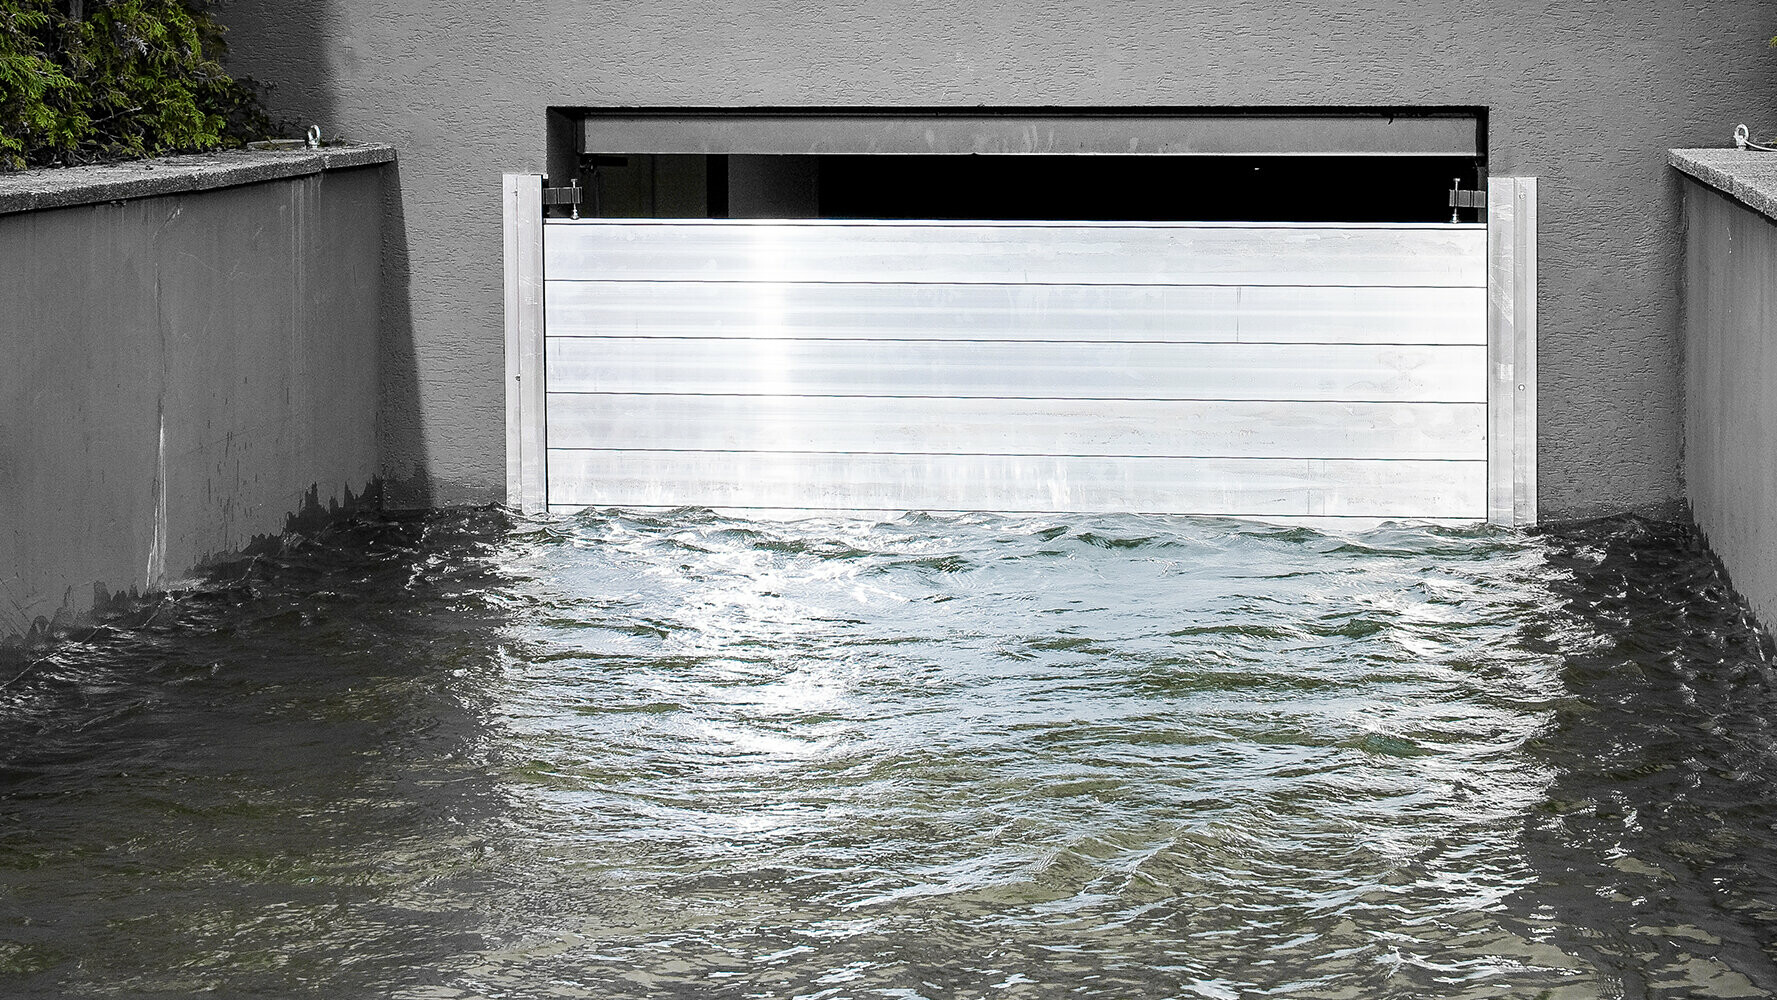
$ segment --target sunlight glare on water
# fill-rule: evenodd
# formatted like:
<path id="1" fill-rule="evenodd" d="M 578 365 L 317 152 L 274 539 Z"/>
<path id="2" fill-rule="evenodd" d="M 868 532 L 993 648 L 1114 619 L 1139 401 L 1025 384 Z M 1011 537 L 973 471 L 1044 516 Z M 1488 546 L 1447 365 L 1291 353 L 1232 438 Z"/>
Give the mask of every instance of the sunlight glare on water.
<path id="1" fill-rule="evenodd" d="M 1761 643 L 1688 528 L 1629 519 L 1530 536 L 1496 529 L 1391 525 L 1348 533 L 1210 519 L 1127 516 L 948 516 L 756 522 L 694 510 L 513 520 L 492 510 L 348 524 L 218 572 L 204 587 L 59 649 L 0 693 L 4 810 L 0 839 L 0 985 L 24 994 L 329 993 L 415 997 L 1759 997 L 1777 990 L 1777 806 L 1772 678 Z"/>

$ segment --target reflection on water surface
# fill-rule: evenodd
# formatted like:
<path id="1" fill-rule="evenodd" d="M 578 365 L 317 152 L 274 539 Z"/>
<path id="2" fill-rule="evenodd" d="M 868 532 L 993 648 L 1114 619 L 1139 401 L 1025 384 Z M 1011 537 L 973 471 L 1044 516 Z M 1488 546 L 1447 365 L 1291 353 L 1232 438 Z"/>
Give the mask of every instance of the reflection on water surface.
<path id="1" fill-rule="evenodd" d="M 485 510 L 343 525 L 219 572 L 201 589 L 70 643 L 0 691 L 0 989 L 15 995 L 296 995 L 429 997 L 1727 997 L 1777 994 L 1777 687 L 1755 636 L 1687 528 L 1614 520 L 1544 534 L 1391 526 L 1349 535 L 1219 520 L 1123 516 L 948 517 L 755 523 L 697 512 L 520 520 Z"/>

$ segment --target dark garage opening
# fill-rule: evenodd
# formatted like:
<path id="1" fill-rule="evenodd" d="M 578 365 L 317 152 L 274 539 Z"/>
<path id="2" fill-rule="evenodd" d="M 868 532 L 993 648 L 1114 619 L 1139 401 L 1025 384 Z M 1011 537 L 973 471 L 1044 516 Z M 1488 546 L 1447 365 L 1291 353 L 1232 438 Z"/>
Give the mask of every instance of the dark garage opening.
<path id="1" fill-rule="evenodd" d="M 552 187 L 578 182 L 584 190 L 580 215 L 593 218 L 830 219 L 1159 222 L 1443 223 L 1483 221 L 1472 207 L 1473 195 L 1452 199 L 1452 187 L 1479 192 L 1487 183 L 1488 116 L 1486 107 L 1006 108 L 606 108 L 550 107 L 547 156 Z"/>
<path id="2" fill-rule="evenodd" d="M 1452 158 L 1073 156 L 837 156 L 818 158 L 820 216 L 833 218 L 1041 220 L 1166 221 L 1351 221 L 1356 222 L 1449 221 L 1448 192 L 1454 178 L 1474 188 L 1474 161 Z"/>
<path id="3" fill-rule="evenodd" d="M 1476 189 L 1481 168 L 1474 157 L 1370 156 L 947 155 L 748 155 L 599 153 L 580 156 L 578 181 L 586 190 L 582 216 L 610 218 L 788 218 L 983 220 L 1403 222 L 1451 222 L 1450 188 Z M 1459 221 L 1477 221 L 1473 211 L 1464 209 Z"/>

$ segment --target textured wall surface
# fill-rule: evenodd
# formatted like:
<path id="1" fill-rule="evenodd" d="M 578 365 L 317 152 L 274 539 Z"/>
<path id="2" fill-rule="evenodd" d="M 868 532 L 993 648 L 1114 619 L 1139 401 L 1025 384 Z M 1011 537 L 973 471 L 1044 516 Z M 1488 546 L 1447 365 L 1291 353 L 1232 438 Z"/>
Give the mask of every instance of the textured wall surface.
<path id="1" fill-rule="evenodd" d="M 113 594 L 159 587 L 209 558 L 237 551 L 258 535 L 280 532 L 313 490 L 322 504 L 363 488 L 375 471 L 376 342 L 383 169 L 370 167 L 182 195 L 0 215 L 0 337 L 7 355 L 0 372 L 0 591 L 0 639 L 90 607 L 97 584 Z"/>
<path id="2" fill-rule="evenodd" d="M 1365 0 L 1337 5 L 1258 0 L 1217 4 L 1082 0 L 717 4 L 665 0 L 586 4 L 558 0 L 237 0 L 224 9 L 237 70 L 276 83 L 279 107 L 334 134 L 395 144 L 402 152 L 399 197 L 392 202 L 380 436 L 385 473 L 410 481 L 413 500 L 440 502 L 501 500 L 504 486 L 499 173 L 544 167 L 547 106 L 1021 106 L 1476 105 L 1489 107 L 1493 173 L 1541 177 L 1541 502 L 1545 518 L 1601 513 L 1673 500 L 1679 495 L 1678 184 L 1664 166 L 1670 146 L 1725 144 L 1736 121 L 1777 127 L 1777 54 L 1769 53 L 1770 5 L 1754 0 L 1633 4 Z"/>
<path id="3" fill-rule="evenodd" d="M 1777 265 L 1777 223 L 1704 185 L 1685 179 L 1686 253 L 1684 474 L 1695 518 L 1739 589 L 1767 624 L 1777 623 L 1777 391 Z"/>

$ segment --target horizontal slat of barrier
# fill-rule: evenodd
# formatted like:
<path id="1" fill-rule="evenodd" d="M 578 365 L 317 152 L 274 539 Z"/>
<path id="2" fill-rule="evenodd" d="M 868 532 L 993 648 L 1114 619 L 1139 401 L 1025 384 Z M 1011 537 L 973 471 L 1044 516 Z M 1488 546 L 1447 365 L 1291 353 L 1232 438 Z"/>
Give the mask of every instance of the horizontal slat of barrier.
<path id="1" fill-rule="evenodd" d="M 546 300 L 550 336 L 779 337 L 812 339 L 1051 340 L 1156 342 L 1224 342 L 1486 344 L 1485 289 L 1474 288 L 1116 285 L 980 285 L 928 284 L 636 282 L 550 281 Z"/>
<path id="2" fill-rule="evenodd" d="M 781 451 L 950 454 L 1431 459 L 1485 459 L 1485 404 L 1290 402 L 1171 402 L 1096 400 L 687 396 L 553 393 L 548 397 L 550 444 L 555 448 L 720 451 Z"/>
<path id="3" fill-rule="evenodd" d="M 845 520 L 893 521 L 910 515 L 906 508 L 845 508 L 761 507 L 732 508 L 716 506 L 708 509 L 720 516 L 764 521 L 827 520 Z M 1330 533 L 1368 531 L 1380 526 L 1399 522 L 1400 518 L 1370 515 L 1356 516 L 1247 514 L 1243 515 L 1204 515 L 1208 517 L 1224 516 L 1237 521 L 1249 521 L 1291 527 L 1300 526 Z M 1471 526 L 1476 519 L 1469 517 L 1425 518 L 1411 518 L 1414 524 L 1453 527 Z M 686 505 L 655 505 L 629 504 L 615 510 L 667 514 L 684 509 Z M 927 508 L 917 516 L 968 517 L 980 512 Z M 555 504 L 550 507 L 551 513 L 568 514 L 585 510 L 600 510 L 596 505 Z M 1046 516 L 1063 512 L 1024 512 L 1030 516 Z M 1142 512 L 1146 514 L 1169 516 L 1164 512 Z"/>
<path id="4" fill-rule="evenodd" d="M 730 223 L 680 224 L 593 221 L 545 226 L 545 274 L 548 279 L 753 282 L 1002 283 L 1072 284 L 1301 285 L 1485 287 L 1485 229 L 1477 226 L 1366 228 L 1318 226 L 1228 227 L 1210 225 L 1020 226 L 1011 239 L 1005 226 L 960 224 Z"/>
<path id="5" fill-rule="evenodd" d="M 1081 399 L 1232 399 L 1485 402 L 1484 346 L 1431 346 L 838 341 L 820 340 L 609 338 L 551 338 L 548 343 L 548 379 L 551 392 L 872 396 L 931 396 Z"/>
<path id="6" fill-rule="evenodd" d="M 1303 515 L 1479 518 L 1485 516 L 1485 461 L 1327 461 L 1321 460 L 1137 458 L 588 451 L 550 450 L 551 504 L 569 506 L 680 506 L 853 509 L 1039 511 L 1110 511 L 1256 515 Z"/>

